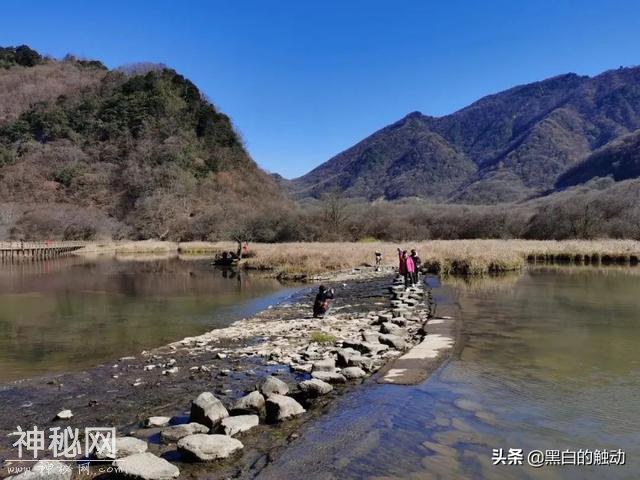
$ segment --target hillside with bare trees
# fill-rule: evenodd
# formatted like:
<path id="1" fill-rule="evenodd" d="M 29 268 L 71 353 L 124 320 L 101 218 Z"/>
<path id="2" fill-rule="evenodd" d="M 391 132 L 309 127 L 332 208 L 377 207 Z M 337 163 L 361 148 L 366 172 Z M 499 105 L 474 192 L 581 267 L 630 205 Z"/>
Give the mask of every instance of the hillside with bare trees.
<path id="1" fill-rule="evenodd" d="M 288 205 L 275 181 L 257 167 L 246 151 L 229 118 L 206 100 L 195 85 L 170 68 L 145 65 L 110 71 L 99 62 L 82 60 L 69 56 L 61 61 L 43 57 L 27 47 L 0 49 L 0 199 L 4 236 L 15 238 L 63 238 L 68 239 L 115 238 L 226 239 L 246 221 L 266 210 L 282 209 Z"/>

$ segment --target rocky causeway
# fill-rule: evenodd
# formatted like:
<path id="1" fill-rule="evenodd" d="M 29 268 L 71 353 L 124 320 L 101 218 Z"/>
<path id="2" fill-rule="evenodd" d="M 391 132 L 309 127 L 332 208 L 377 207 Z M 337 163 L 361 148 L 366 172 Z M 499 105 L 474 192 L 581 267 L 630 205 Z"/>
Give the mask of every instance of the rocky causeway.
<path id="1" fill-rule="evenodd" d="M 85 371 L 16 382 L 1 387 L 0 454 L 3 462 L 0 476 L 7 476 L 8 467 L 17 466 L 9 435 L 17 426 L 47 429 L 55 426 L 76 428 L 115 426 L 118 436 L 115 450 L 92 455 L 91 474 L 105 479 L 117 472 L 138 479 L 253 477 L 299 435 L 303 425 L 324 412 L 336 396 L 355 390 L 364 382 L 415 383 L 422 380 L 449 356 L 456 339 L 455 318 L 435 318 L 431 292 L 424 284 L 407 288 L 391 273 L 362 269 L 324 278 L 325 284 L 336 290 L 336 298 L 327 316 L 313 319 L 310 308 L 316 289 L 307 287 L 286 301 L 230 325 Z M 41 473 L 32 472 L 15 475 L 12 479 L 55 478 Z M 77 469 L 72 469 L 59 480 L 78 476 Z"/>

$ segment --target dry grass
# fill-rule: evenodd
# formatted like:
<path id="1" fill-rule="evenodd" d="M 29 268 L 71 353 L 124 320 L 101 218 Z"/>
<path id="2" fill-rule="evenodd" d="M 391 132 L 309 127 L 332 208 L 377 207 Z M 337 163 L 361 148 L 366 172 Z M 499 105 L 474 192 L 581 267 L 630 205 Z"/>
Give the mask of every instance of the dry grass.
<path id="1" fill-rule="evenodd" d="M 430 271 L 445 274 L 464 274 L 471 275 L 518 270 L 523 268 L 532 259 L 551 261 L 577 260 L 584 261 L 587 257 L 594 262 L 607 261 L 637 262 L 640 252 L 640 242 L 622 240 L 572 241 L 484 240 L 439 240 L 406 243 L 399 247 L 407 249 L 416 248 L 425 265 Z M 397 265 L 397 244 L 379 243 L 308 243 L 254 244 L 250 246 L 257 256 L 246 260 L 246 267 L 271 270 L 284 275 L 310 275 L 374 264 L 374 251 L 383 252 L 383 264 Z"/>
<path id="2" fill-rule="evenodd" d="M 397 265 L 397 247 L 408 249 L 416 248 L 426 267 L 433 273 L 476 275 L 494 272 L 516 271 L 523 268 L 529 261 L 589 263 L 637 263 L 640 256 L 640 242 L 629 240 L 559 241 L 511 240 L 436 240 L 410 242 L 400 245 L 382 242 L 351 243 L 347 242 L 333 243 L 291 243 L 269 244 L 252 243 L 250 247 L 253 257 L 244 260 L 243 265 L 247 268 L 271 271 L 277 275 L 288 276 L 307 276 L 374 264 L 374 253 L 379 250 L 383 255 L 383 265 Z M 152 241 L 136 242 L 118 242 L 89 244 L 85 250 L 89 252 L 127 254 L 174 252 L 184 254 L 212 254 L 225 250 L 235 251 L 237 245 L 233 242 L 193 242 L 183 243 Z"/>

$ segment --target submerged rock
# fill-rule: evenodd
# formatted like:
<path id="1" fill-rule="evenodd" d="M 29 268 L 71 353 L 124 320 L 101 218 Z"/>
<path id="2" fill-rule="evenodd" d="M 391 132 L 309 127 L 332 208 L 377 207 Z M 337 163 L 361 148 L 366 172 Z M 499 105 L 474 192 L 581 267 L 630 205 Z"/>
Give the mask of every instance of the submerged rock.
<path id="1" fill-rule="evenodd" d="M 194 422 L 172 426 L 165 429 L 160 432 L 160 436 L 163 442 L 167 443 L 171 442 L 175 442 L 186 436 L 198 433 L 209 433 L 210 428 L 202 424 Z"/>
<path id="2" fill-rule="evenodd" d="M 144 452 L 118 459 L 113 462 L 113 466 L 117 468 L 122 475 L 133 478 L 143 480 L 170 480 L 179 476 L 179 469 L 166 460 L 148 452 Z"/>
<path id="3" fill-rule="evenodd" d="M 258 415 L 241 415 L 224 418 L 220 423 L 219 430 L 226 435 L 233 436 L 237 434 L 251 429 L 259 424 L 259 419 Z"/>
<path id="4" fill-rule="evenodd" d="M 281 380 L 273 376 L 268 376 L 262 382 L 260 387 L 260 391 L 266 398 L 273 394 L 282 395 L 287 395 L 289 391 L 289 388 L 287 384 Z"/>
<path id="5" fill-rule="evenodd" d="M 210 461 L 229 457 L 233 453 L 243 448 L 243 444 L 238 440 L 225 435 L 213 434 L 214 435 L 204 434 L 195 434 L 183 438 L 179 440 L 177 446 L 178 450 L 186 460 L 195 461 Z"/>
<path id="6" fill-rule="evenodd" d="M 305 410 L 297 401 L 292 398 L 277 394 L 274 394 L 266 399 L 266 409 L 267 421 L 270 423 L 276 423 L 291 417 L 299 415 L 305 412 Z"/>
<path id="7" fill-rule="evenodd" d="M 312 378 L 314 379 L 302 381 L 299 385 L 300 390 L 309 398 L 315 398 L 327 394 L 333 390 L 333 386 L 317 378 Z"/>
<path id="8" fill-rule="evenodd" d="M 211 428 L 218 424 L 221 419 L 230 415 L 220 400 L 215 397 L 211 392 L 202 392 L 192 403 L 190 417 L 190 422 L 200 423 Z"/>
<path id="9" fill-rule="evenodd" d="M 233 415 L 252 414 L 260 415 L 264 412 L 265 404 L 265 398 L 259 391 L 254 391 L 237 400 L 231 410 Z"/>

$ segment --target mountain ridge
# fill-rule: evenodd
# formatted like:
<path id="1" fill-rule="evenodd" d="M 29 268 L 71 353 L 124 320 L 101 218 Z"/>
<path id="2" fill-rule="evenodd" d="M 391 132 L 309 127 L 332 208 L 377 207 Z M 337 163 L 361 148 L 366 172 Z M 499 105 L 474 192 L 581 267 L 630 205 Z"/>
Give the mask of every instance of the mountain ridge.
<path id="1" fill-rule="evenodd" d="M 409 196 L 417 196 L 430 200 L 460 203 L 498 203 L 519 201 L 539 195 L 553 188 L 561 174 L 607 143 L 640 128 L 640 67 L 630 67 L 607 71 L 592 77 L 569 73 L 515 87 L 483 97 L 453 113 L 439 117 L 428 116 L 416 111 L 379 130 L 302 176 L 288 182 L 287 186 L 296 198 L 320 197 L 330 190 L 337 190 L 349 197 L 392 200 Z M 421 143 L 427 134 L 441 139 L 440 148 L 431 148 Z M 398 178 L 398 172 L 403 172 L 405 178 L 413 176 L 415 183 Z M 355 179 L 353 172 L 365 172 L 365 178 Z M 454 174 L 447 182 L 447 169 Z M 431 172 L 425 177 L 420 170 Z M 397 132 L 403 129 L 399 139 Z"/>

